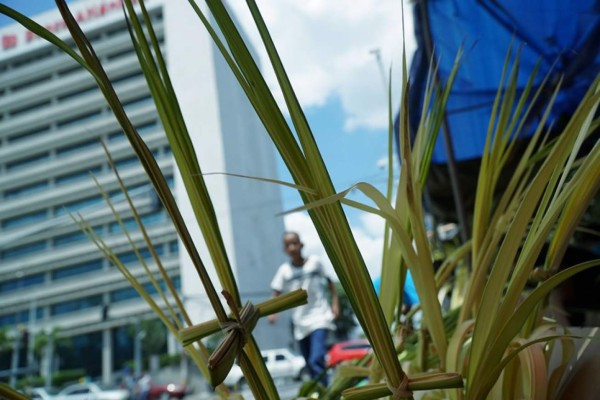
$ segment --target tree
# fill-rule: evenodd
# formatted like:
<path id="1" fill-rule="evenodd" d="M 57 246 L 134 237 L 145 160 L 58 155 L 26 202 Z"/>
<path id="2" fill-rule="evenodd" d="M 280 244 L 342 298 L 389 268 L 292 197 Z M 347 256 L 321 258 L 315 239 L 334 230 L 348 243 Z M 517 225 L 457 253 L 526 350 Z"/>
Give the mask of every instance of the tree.
<path id="1" fill-rule="evenodd" d="M 355 314 L 352 308 L 348 297 L 342 286 L 339 282 L 336 282 L 336 288 L 338 293 L 340 313 L 338 317 L 335 321 L 336 331 L 335 336 L 337 340 L 345 340 L 349 338 L 351 332 L 357 325 Z"/>

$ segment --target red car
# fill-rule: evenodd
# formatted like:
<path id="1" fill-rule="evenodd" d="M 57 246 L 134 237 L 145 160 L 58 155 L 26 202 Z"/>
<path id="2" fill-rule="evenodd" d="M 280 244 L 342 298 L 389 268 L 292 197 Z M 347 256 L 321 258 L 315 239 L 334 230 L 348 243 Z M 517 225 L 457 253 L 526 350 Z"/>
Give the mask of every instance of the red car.
<path id="1" fill-rule="evenodd" d="M 183 399 L 188 393 L 188 389 L 186 385 L 181 385 L 170 383 L 165 385 L 157 384 L 152 384 L 148 397 L 148 400 L 178 399 Z"/>
<path id="2" fill-rule="evenodd" d="M 332 367 L 343 361 L 361 358 L 371 351 L 371 345 L 367 339 L 359 339 L 347 341 L 337 343 L 332 346 L 327 354 L 327 366 Z"/>

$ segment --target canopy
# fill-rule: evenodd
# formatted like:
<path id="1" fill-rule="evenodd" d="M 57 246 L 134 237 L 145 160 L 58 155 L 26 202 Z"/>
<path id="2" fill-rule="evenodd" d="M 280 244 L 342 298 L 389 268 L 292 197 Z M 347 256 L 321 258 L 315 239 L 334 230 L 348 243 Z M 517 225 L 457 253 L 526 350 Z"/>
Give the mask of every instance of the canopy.
<path id="1" fill-rule="evenodd" d="M 447 127 L 451 137 L 456 160 L 461 161 L 480 157 L 484 146 L 491 109 L 500 81 L 505 58 L 512 44 L 513 51 L 512 58 L 519 50 L 521 63 L 518 80 L 519 87 L 524 87 L 536 64 L 541 62 L 536 84 L 541 83 L 546 74 L 550 74 L 550 83 L 555 84 L 562 75 L 564 80 L 549 122 L 555 123 L 572 113 L 600 69 L 600 0 L 501 0 L 425 0 L 416 2 L 414 9 L 418 47 L 410 72 L 412 85 L 410 94 L 412 132 L 419 120 L 431 49 L 439 66 L 439 77 L 442 83 L 446 82 L 459 48 L 464 49 L 461 65 L 448 102 L 447 113 Z M 445 163 L 448 159 L 442 135 L 439 135 L 433 156 L 432 163 Z M 525 137 L 532 134 L 536 123 L 531 123 L 524 133 Z"/>
<path id="2" fill-rule="evenodd" d="M 452 145 L 448 151 L 443 133 L 438 134 L 427 183 L 427 209 L 440 222 L 460 222 L 461 236 L 465 241 L 468 229 L 468 215 L 473 205 L 480 159 L 484 148 L 493 103 L 502 79 L 502 72 L 508 52 L 512 62 L 520 52 L 520 67 L 518 77 L 518 89 L 524 88 L 535 67 L 540 64 L 534 85 L 540 85 L 547 75 L 549 79 L 541 98 L 548 99 L 562 78 L 561 89 L 548 121 L 554 127 L 560 127 L 570 116 L 600 70 L 600 0 L 501 0 L 417 0 L 414 5 L 415 29 L 418 48 L 413 59 L 410 73 L 411 85 L 409 93 L 411 131 L 414 135 L 419 121 L 431 56 L 438 64 L 438 79 L 443 85 L 447 81 L 460 48 L 464 49 L 459 69 L 449 97 L 443 128 Z M 545 105 L 543 101 L 533 107 L 534 111 L 520 134 L 525 140 L 533 134 Z M 518 152 L 505 168 L 506 178 L 518 159 Z"/>

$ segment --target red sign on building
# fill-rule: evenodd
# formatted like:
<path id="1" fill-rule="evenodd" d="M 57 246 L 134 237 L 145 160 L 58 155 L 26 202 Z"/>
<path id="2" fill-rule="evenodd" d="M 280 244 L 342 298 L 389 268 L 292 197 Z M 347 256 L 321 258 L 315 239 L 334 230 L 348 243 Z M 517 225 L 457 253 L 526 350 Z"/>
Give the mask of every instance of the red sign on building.
<path id="1" fill-rule="evenodd" d="M 17 35 L 13 34 L 6 34 L 1 37 L 1 45 L 4 50 L 14 47 L 17 45 Z"/>
<path id="2" fill-rule="evenodd" d="M 123 0 L 104 0 L 84 6 L 86 7 L 74 12 L 75 19 L 80 23 L 102 17 L 111 11 L 121 10 L 123 4 Z M 23 43 L 28 43 L 38 38 L 33 32 L 26 30 L 23 35 L 23 32 L 3 34 L 0 38 L 0 45 L 3 51 L 16 47 Z M 45 28 L 54 33 L 57 33 L 66 29 L 66 23 L 61 19 L 54 20 L 54 22 L 43 24 Z M 132 4 L 137 4 L 139 0 L 132 0 Z"/>

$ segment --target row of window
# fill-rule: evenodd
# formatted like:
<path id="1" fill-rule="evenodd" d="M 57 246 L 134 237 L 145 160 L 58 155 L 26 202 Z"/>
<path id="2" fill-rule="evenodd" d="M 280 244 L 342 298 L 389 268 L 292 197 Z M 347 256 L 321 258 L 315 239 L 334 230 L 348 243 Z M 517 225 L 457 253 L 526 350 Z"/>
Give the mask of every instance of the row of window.
<path id="1" fill-rule="evenodd" d="M 113 291 L 110 294 L 110 302 L 114 303 L 127 300 L 138 297 L 139 295 L 136 290 L 132 287 L 125 288 Z M 150 282 L 147 283 L 142 285 L 143 288 L 148 294 L 153 295 L 157 293 L 156 287 Z M 181 280 L 179 276 L 172 278 L 172 284 L 176 290 L 181 290 Z M 163 292 L 167 292 L 167 285 L 162 279 L 158 284 Z"/>
<path id="2" fill-rule="evenodd" d="M 86 179 L 90 179 L 90 174 L 97 175 L 101 174 L 102 170 L 102 165 L 98 165 L 79 170 L 70 172 L 66 174 L 58 175 L 54 178 L 54 185 L 59 186 L 68 185 Z M 4 199 L 13 199 L 41 192 L 49 189 L 51 179 L 36 182 L 8 189 L 4 191 Z M 116 169 L 120 169 L 137 164 L 137 156 L 133 155 L 115 161 Z M 169 145 L 162 148 L 156 148 L 151 153 L 157 158 L 162 155 L 166 156 L 172 154 Z M 41 159 L 28 159 L 32 163 L 37 163 L 48 158 Z M 115 136 L 114 141 L 120 138 L 125 139 L 121 133 L 120 136 Z M 97 141 L 93 144 L 97 146 Z"/>
<path id="3" fill-rule="evenodd" d="M 67 314 L 100 306 L 104 304 L 102 293 L 90 296 L 53 304 L 49 306 L 49 316 L 55 316 Z M 19 324 L 25 324 L 29 322 L 31 313 L 30 310 L 23 310 L 18 312 L 0 315 L 0 327 Z M 136 291 L 133 287 L 129 287 L 112 291 L 109 293 L 110 303 L 116 303 L 136 298 L 140 295 Z M 155 286 L 150 281 L 142 285 L 143 289 L 150 295 L 154 295 L 158 292 Z M 44 318 L 45 312 L 45 307 L 41 306 L 35 308 L 35 320 L 40 320 Z M 172 278 L 172 284 L 176 290 L 181 290 L 181 278 L 178 276 Z M 163 279 L 157 283 L 163 292 L 168 292 L 166 283 Z"/>
<path id="4" fill-rule="evenodd" d="M 34 53 L 30 53 L 17 58 L 10 63 L 5 62 L 0 64 L 0 72 L 7 71 L 9 66 L 15 69 L 30 65 L 55 56 L 61 57 L 65 57 L 63 52 L 57 49 L 50 47 L 51 48 L 46 48 Z M 118 25 L 102 32 L 87 34 L 87 39 L 94 45 L 105 39 L 109 39 L 115 36 L 127 35 L 128 30 L 126 25 Z M 162 21 L 162 11 L 151 12 L 151 18 L 154 28 L 156 29 L 160 21 Z M 73 40 L 67 39 L 66 41 L 67 45 L 74 49 L 75 45 Z"/>
<path id="5" fill-rule="evenodd" d="M 104 263 L 104 259 L 100 258 L 91 260 L 61 268 L 52 270 L 50 274 L 51 281 L 55 281 L 82 275 L 102 270 Z M 18 278 L 0 282 L 0 293 L 7 293 L 46 283 L 46 276 L 43 272 Z M 178 254 L 178 241 L 171 241 L 171 242 L 155 246 L 155 250 L 158 256 L 163 256 L 168 251 L 171 256 Z M 133 251 L 124 252 L 118 255 L 121 262 L 127 264 L 138 261 L 137 254 Z M 139 250 L 140 257 L 146 261 L 150 261 L 152 257 L 148 248 L 144 248 Z"/>
<path id="6" fill-rule="evenodd" d="M 0 251 L 0 260 L 12 260 L 21 257 L 48 250 L 49 246 L 47 240 L 43 240 L 23 245 L 17 246 Z M 76 231 L 54 237 L 50 241 L 52 248 L 58 248 L 88 239 L 86 234 L 82 231 Z M 167 221 L 166 214 L 163 210 L 158 210 L 141 216 L 141 221 L 145 227 L 151 227 Z M 137 222 L 132 218 L 124 219 L 124 223 L 128 231 L 138 230 Z M 115 234 L 121 232 L 121 228 L 116 221 L 108 225 L 108 233 Z M 104 229 L 101 225 L 93 228 L 98 235 L 104 234 Z M 38 222 L 45 219 L 45 211 L 43 216 Z"/>
<path id="7" fill-rule="evenodd" d="M 28 140 L 35 136 L 38 136 L 49 132 L 51 128 L 50 124 L 45 126 L 7 136 L 8 143 L 15 143 L 24 140 Z M 96 85 L 66 93 L 58 97 L 58 101 L 72 100 L 98 90 Z M 144 75 L 140 70 L 135 72 L 129 73 L 111 80 L 114 86 L 116 86 L 136 80 L 142 77 Z M 72 125 L 69 120 L 61 122 L 63 127 Z M 45 107 L 48 103 L 46 102 L 38 104 L 41 107 Z M 80 121 L 79 116 L 73 119 L 75 122 Z M 25 108 L 17 111 L 24 112 L 28 110 Z M 15 111 L 10 114 L 14 116 Z"/>
<path id="8" fill-rule="evenodd" d="M 95 83 L 86 87 L 65 93 L 57 97 L 57 102 L 71 101 L 87 95 L 91 93 L 100 92 Z M 28 104 L 16 109 L 11 110 L 6 114 L 12 117 L 17 117 L 27 113 L 31 113 L 48 107 L 51 103 L 51 99 L 47 99 L 32 104 Z M 101 111 L 97 112 L 92 112 L 78 117 L 66 119 L 57 123 L 57 127 L 68 127 L 77 124 L 93 121 L 101 116 Z M 144 77 L 142 71 L 138 70 L 118 77 L 111 80 L 115 87 Z M 124 102 L 125 111 L 130 111 L 138 107 L 152 103 L 152 98 L 148 95 Z M 37 85 L 51 79 L 50 74 L 27 82 L 14 87 L 14 91 Z M 13 142 L 26 137 L 32 137 L 27 132 L 14 135 L 8 138 L 8 142 Z M 122 54 L 132 54 L 132 50 L 128 49 Z M 43 132 L 49 129 L 35 129 L 36 132 Z"/>
<path id="9" fill-rule="evenodd" d="M 81 211 L 88 207 L 102 204 L 105 201 L 99 193 L 98 195 L 70 202 L 59 206 L 55 206 L 50 212 L 52 217 L 57 217 L 76 212 Z M 41 210 L 5 219 L 0 222 L 0 226 L 4 229 L 11 229 L 41 222 L 48 219 L 48 210 Z M 20 194 L 28 194 L 42 190 L 48 187 L 47 182 L 24 186 L 13 192 L 9 192 L 8 198 L 13 198 Z M 85 170 L 61 177 L 56 184 L 63 184 L 67 182 L 71 182 L 85 177 L 89 178 L 89 172 L 96 174 L 100 172 L 100 167 L 89 170 Z M 148 193 L 153 193 L 153 189 L 149 182 L 128 187 L 128 193 L 133 196 Z M 112 201 L 120 201 L 124 196 L 119 188 L 108 193 Z M 134 157 L 125 159 L 117 163 L 117 167 L 122 167 L 128 164 L 132 164 L 138 158 Z M 167 183 L 172 189 L 174 186 L 174 177 L 171 175 L 166 177 Z"/>
<path id="10" fill-rule="evenodd" d="M 18 290 L 24 288 L 34 285 L 43 284 L 45 281 L 45 276 L 42 272 L 38 274 L 31 275 L 20 278 L 0 282 L 0 293 L 9 292 L 14 290 Z"/>
<path id="11" fill-rule="evenodd" d="M 47 163 L 50 159 L 50 152 L 45 152 L 36 154 L 17 160 L 6 163 L 5 167 L 6 171 L 12 172 L 24 169 L 38 164 Z M 56 149 L 56 158 L 72 156 L 74 153 L 83 152 L 100 148 L 99 139 L 94 138 L 77 143 L 61 147 Z M 155 132 L 160 127 L 156 121 L 139 125 L 138 133 L 141 135 L 150 132 Z M 125 136 L 122 130 L 108 134 L 107 137 L 109 142 L 117 141 Z M 160 150 L 155 149 L 153 153 L 157 156 Z M 171 150 L 165 150 L 167 154 Z M 140 103 L 134 103 L 139 106 Z"/>
<path id="12" fill-rule="evenodd" d="M 26 324 L 29 320 L 30 313 L 28 310 L 24 310 L 19 312 L 10 314 L 0 315 L 0 327 L 9 326 L 7 325 Z M 36 315 L 35 319 L 38 320 L 44 317 L 44 308 L 36 308 Z"/>
<path id="13" fill-rule="evenodd" d="M 60 51 L 54 51 L 51 49 L 35 54 L 33 54 L 26 58 L 12 63 L 12 68 L 16 69 L 30 64 L 37 63 L 45 59 L 51 58 L 55 54 L 61 57 L 65 57 L 64 53 Z M 46 74 L 26 81 L 16 84 L 3 87 L 2 90 L 9 89 L 14 93 L 34 86 L 52 78 L 52 74 Z M 103 56 L 108 61 L 112 61 L 135 53 L 132 46 L 127 48 L 111 51 Z M 82 71 L 83 69 L 79 65 L 61 69 L 58 72 L 58 76 L 62 77 L 76 71 Z M 117 28 L 116 33 L 120 34 L 127 31 L 127 26 Z M 164 42 L 164 37 L 160 34 L 158 39 L 161 46 Z M 109 31 L 105 33 L 107 37 L 115 36 Z M 101 37 L 97 34 L 94 39 L 95 41 Z M 6 67 L 0 69 L 5 71 Z"/>

